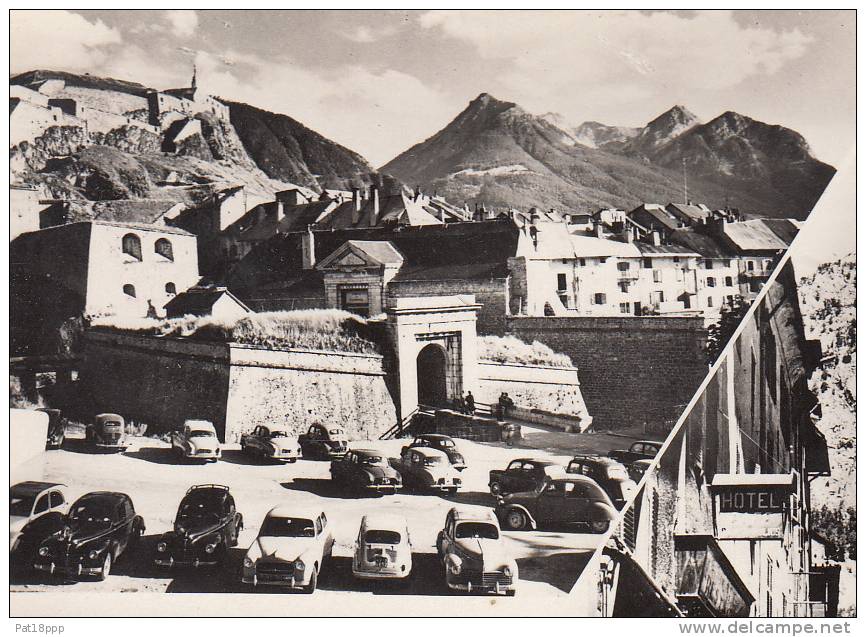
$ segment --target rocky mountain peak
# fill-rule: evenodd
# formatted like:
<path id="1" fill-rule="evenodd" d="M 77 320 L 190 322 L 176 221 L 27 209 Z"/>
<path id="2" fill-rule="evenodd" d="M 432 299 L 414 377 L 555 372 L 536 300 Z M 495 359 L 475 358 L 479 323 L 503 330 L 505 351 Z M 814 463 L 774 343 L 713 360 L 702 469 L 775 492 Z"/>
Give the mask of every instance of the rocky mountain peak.
<path id="1" fill-rule="evenodd" d="M 660 138 L 670 139 L 701 123 L 700 119 L 685 107 L 680 105 L 676 105 L 651 121 L 646 125 L 645 130 L 655 135 Z"/>

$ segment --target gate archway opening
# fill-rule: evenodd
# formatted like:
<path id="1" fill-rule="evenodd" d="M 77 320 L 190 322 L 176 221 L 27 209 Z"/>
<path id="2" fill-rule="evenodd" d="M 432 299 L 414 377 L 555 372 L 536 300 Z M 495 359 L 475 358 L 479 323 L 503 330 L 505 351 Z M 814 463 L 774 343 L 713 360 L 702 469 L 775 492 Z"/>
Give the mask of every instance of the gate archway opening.
<path id="1" fill-rule="evenodd" d="M 446 372 L 447 358 L 445 349 L 440 344 L 432 343 L 422 348 L 417 357 L 417 374 L 418 400 L 419 404 L 428 406 L 439 407 L 447 405 L 448 398 Z"/>

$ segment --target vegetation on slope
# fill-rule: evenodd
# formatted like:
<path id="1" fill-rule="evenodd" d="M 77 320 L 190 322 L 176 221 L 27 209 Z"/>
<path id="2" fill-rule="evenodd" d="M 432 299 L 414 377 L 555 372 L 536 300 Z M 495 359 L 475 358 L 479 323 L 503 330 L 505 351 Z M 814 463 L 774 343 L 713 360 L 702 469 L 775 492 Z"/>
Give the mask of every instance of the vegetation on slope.
<path id="1" fill-rule="evenodd" d="M 572 361 L 567 355 L 555 352 L 545 344 L 535 341 L 530 344 L 511 336 L 502 337 L 493 335 L 478 336 L 478 355 L 480 359 L 500 363 L 544 366 L 565 368 L 572 366 Z"/>

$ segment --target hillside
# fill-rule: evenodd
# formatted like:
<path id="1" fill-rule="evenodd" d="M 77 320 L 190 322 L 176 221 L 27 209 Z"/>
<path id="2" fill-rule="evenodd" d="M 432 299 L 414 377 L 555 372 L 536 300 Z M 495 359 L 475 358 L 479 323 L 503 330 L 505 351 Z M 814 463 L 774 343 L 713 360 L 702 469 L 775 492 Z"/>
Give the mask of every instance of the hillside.
<path id="1" fill-rule="evenodd" d="M 551 207 L 572 210 L 592 210 L 606 205 L 629 209 L 641 202 L 666 202 L 683 200 L 683 157 L 688 167 L 689 198 L 714 207 L 729 205 L 770 216 L 805 218 L 835 170 L 811 157 L 802 137 L 786 128 L 774 127 L 740 116 L 736 122 L 726 114 L 704 125 L 684 107 L 676 106 L 637 130 L 589 122 L 572 129 L 556 113 L 536 117 L 517 105 L 482 93 L 444 129 L 385 164 L 381 169 L 408 184 L 439 192 L 459 204 L 476 202 L 502 208 Z"/>
<path id="2" fill-rule="evenodd" d="M 11 126 L 33 127 L 32 135 L 19 131 L 9 152 L 12 181 L 39 187 L 45 197 L 85 201 L 128 199 L 157 199 L 195 205 L 220 188 L 243 184 L 254 198 L 270 199 L 274 192 L 298 185 L 317 192 L 325 188 L 346 188 L 382 180 L 361 156 L 325 138 L 288 116 L 271 113 L 240 103 L 228 102 L 228 120 L 208 112 L 166 120 L 156 128 L 148 117 L 147 86 L 115 79 L 42 70 L 12 76 L 10 84 L 37 90 L 48 80 L 61 80 L 66 84 L 46 92 L 46 96 L 59 102 L 74 101 L 80 117 L 66 117 L 55 125 L 38 121 L 46 111 L 27 102 L 29 96 L 15 104 L 22 114 L 11 113 Z M 174 140 L 189 123 L 189 131 Z"/>
<path id="3" fill-rule="evenodd" d="M 856 363 L 857 359 L 856 340 L 856 258 L 852 255 L 839 261 L 821 265 L 813 275 L 802 278 L 798 285 L 807 338 L 820 339 L 825 361 L 823 368 L 816 371 L 810 380 L 810 387 L 816 394 L 821 404 L 822 416 L 818 426 L 828 439 L 832 475 L 828 478 L 818 478 L 813 482 L 812 502 L 829 502 L 841 500 L 845 506 L 856 506 Z"/>

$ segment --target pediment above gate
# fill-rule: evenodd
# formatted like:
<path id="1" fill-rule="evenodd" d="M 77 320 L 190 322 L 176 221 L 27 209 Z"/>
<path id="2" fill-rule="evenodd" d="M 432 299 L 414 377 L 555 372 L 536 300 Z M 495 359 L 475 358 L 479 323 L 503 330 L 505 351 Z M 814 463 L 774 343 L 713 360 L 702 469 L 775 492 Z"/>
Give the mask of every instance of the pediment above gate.
<path id="1" fill-rule="evenodd" d="M 358 269 L 373 268 L 389 265 L 400 266 L 403 262 L 403 257 L 390 241 L 356 241 L 352 240 L 345 243 L 325 258 L 317 265 L 317 269 L 325 271 L 330 270 Z"/>

